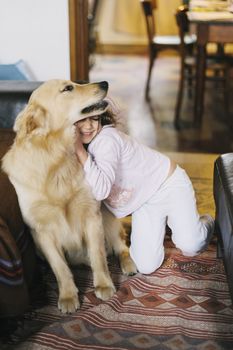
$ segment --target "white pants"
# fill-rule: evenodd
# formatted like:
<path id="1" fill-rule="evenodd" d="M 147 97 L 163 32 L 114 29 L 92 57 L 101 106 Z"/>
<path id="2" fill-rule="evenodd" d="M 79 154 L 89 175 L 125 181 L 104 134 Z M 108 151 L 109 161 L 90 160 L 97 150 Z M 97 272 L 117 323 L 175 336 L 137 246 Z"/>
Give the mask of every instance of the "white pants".
<path id="1" fill-rule="evenodd" d="M 172 240 L 177 248 L 181 250 L 184 255 L 193 256 L 205 247 L 207 235 L 207 227 L 201 223 L 197 209 L 195 196 L 192 184 L 188 176 L 184 170 L 178 166 L 173 174 L 164 182 L 156 193 L 142 206 L 132 214 L 132 225 L 130 254 L 136 265 L 139 272 L 146 274 L 152 273 L 161 265 L 164 259 L 164 240 L 166 224 L 169 226 L 172 232 Z"/>

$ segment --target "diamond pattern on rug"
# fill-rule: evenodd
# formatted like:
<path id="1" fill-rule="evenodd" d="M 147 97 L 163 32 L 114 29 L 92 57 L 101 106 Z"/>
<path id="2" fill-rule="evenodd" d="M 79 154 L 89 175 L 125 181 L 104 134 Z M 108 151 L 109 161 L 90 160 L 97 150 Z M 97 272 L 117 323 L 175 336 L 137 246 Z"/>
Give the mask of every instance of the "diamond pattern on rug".
<path id="1" fill-rule="evenodd" d="M 87 337 L 88 337 L 91 335 L 89 331 L 87 329 L 82 321 L 83 320 L 72 320 L 74 321 L 67 322 L 62 324 L 62 326 L 68 336 L 73 339 L 81 339 Z"/>
<path id="2" fill-rule="evenodd" d="M 184 309 L 189 308 L 195 305 L 195 303 L 189 296 L 185 295 L 182 295 L 177 298 L 176 298 L 169 302 L 175 305 L 179 308 L 183 308 Z"/>
<path id="3" fill-rule="evenodd" d="M 135 336 L 127 339 L 127 340 L 139 349 L 156 349 L 156 345 L 160 344 L 160 342 L 152 337 L 147 335 L 148 334 L 140 334 Z"/>
<path id="4" fill-rule="evenodd" d="M 151 292 L 142 297 L 139 297 L 138 299 L 142 304 L 143 305 L 148 308 L 152 307 L 156 307 L 160 305 L 165 303 L 166 301 L 157 294 L 156 291 L 151 291 Z"/>
<path id="5" fill-rule="evenodd" d="M 135 299 L 135 298 L 132 292 L 130 287 L 128 286 L 123 286 L 119 292 L 119 296 L 122 301 L 123 302 L 127 302 L 132 300 Z"/>
<path id="6" fill-rule="evenodd" d="M 188 344 L 185 340 L 185 339 L 180 336 L 176 336 L 174 337 L 169 339 L 168 341 L 164 342 L 169 349 L 174 348 L 174 349 L 185 350 L 190 348 L 190 344 Z"/>
<path id="7" fill-rule="evenodd" d="M 226 305 L 219 300 L 215 299 L 217 298 L 212 298 L 210 299 L 205 301 L 199 304 L 203 308 L 208 312 L 217 313 L 220 311 L 221 311 L 226 308 Z"/>
<path id="8" fill-rule="evenodd" d="M 118 333 L 113 330 L 105 330 L 101 332 L 99 332 L 94 334 L 94 336 L 101 344 L 110 345 L 112 345 L 121 342 L 123 339 Z"/>

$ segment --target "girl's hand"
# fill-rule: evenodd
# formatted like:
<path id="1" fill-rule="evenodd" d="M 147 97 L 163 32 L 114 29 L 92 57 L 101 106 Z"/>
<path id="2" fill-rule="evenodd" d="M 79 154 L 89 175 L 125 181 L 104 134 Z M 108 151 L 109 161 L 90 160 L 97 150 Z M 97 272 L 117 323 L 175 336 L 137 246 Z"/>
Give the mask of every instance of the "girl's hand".
<path id="1" fill-rule="evenodd" d="M 82 142 L 81 137 L 79 130 L 79 129 L 76 125 L 75 136 L 75 153 L 79 162 L 83 165 L 84 165 L 88 157 L 88 154 L 84 147 Z"/>

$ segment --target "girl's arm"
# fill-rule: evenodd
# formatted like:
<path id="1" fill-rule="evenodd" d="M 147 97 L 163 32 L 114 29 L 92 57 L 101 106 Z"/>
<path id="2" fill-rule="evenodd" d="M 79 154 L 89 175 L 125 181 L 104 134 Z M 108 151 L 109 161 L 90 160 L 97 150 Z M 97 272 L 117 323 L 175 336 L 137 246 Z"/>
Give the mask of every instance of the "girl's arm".
<path id="1" fill-rule="evenodd" d="M 82 143 L 78 128 L 76 128 L 76 132 L 75 149 L 75 153 L 78 160 L 81 164 L 83 167 L 88 157 L 88 154 Z"/>
<path id="2" fill-rule="evenodd" d="M 85 174 L 85 177 L 91 188 L 94 196 L 96 200 L 100 201 L 106 199 L 109 195 L 111 191 L 112 185 L 114 184 L 118 167 L 119 157 L 119 147 L 118 143 L 114 141 L 111 137 L 106 136 L 99 139 L 97 143 L 96 140 L 93 148 L 92 149 L 91 154 L 85 150 L 83 145 L 77 137 L 76 146 L 76 154 L 78 159 L 83 166 Z"/>
<path id="3" fill-rule="evenodd" d="M 119 171 L 119 152 L 118 145 L 110 138 L 105 136 L 98 140 L 91 148 L 91 154 L 88 155 L 88 158 L 84 166 L 85 177 L 92 189 L 92 192 L 95 198 L 100 201 L 106 199 L 109 195 L 116 178 Z"/>

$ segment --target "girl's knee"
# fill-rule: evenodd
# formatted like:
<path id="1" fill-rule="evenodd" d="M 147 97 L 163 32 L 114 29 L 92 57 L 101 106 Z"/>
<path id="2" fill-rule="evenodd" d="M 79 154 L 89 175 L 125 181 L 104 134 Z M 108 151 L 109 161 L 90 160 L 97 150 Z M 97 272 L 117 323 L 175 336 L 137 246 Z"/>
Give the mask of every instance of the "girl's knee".
<path id="1" fill-rule="evenodd" d="M 164 258 L 164 251 L 163 251 L 159 254 L 154 255 L 150 257 L 149 258 L 149 254 L 146 256 L 137 256 L 133 254 L 131 250 L 130 249 L 130 253 L 131 257 L 136 265 L 138 272 L 142 273 L 143 274 L 150 274 L 152 273 L 160 267 L 163 262 Z"/>
<path id="2" fill-rule="evenodd" d="M 139 273 L 144 274 L 150 274 L 157 270 L 160 266 L 161 266 L 162 262 L 158 263 L 150 264 L 138 264 L 136 263 L 137 268 Z"/>
<path id="3" fill-rule="evenodd" d="M 201 243 L 203 242 L 195 241 L 188 241 L 190 242 L 186 242 L 186 245 L 184 242 L 181 244 L 175 246 L 181 250 L 183 255 L 185 256 L 192 257 L 198 255 L 201 248 L 203 244 Z"/>

